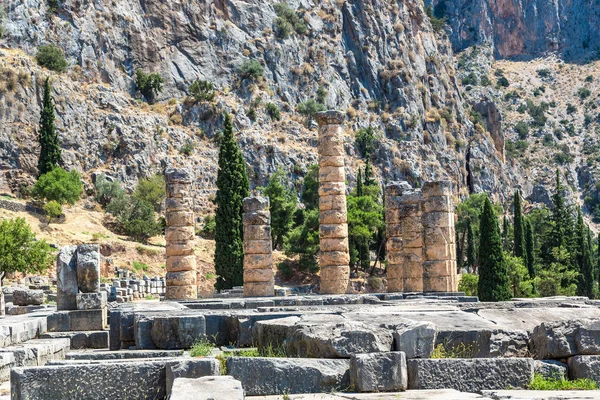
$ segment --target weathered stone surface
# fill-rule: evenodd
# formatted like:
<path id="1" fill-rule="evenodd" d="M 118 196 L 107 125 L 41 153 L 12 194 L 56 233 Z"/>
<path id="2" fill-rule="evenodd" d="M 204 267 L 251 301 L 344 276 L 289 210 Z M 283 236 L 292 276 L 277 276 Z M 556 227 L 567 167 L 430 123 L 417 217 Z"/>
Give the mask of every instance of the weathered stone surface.
<path id="1" fill-rule="evenodd" d="M 172 227 L 181 227 L 194 226 L 194 213 L 191 211 L 170 211 L 166 213 L 166 220 L 167 226 Z"/>
<path id="2" fill-rule="evenodd" d="M 249 396 L 268 395 L 281 395 L 285 393 L 323 393 L 349 386 L 349 360 L 306 359 L 296 358 L 257 358 L 229 357 L 227 361 L 227 370 L 229 374 L 240 381 Z"/>
<path id="3" fill-rule="evenodd" d="M 244 400 L 245 398 L 241 382 L 230 376 L 220 376 L 216 377 L 208 376 L 196 379 L 186 378 L 176 378 L 173 383 L 170 400 L 215 400 L 219 399 L 236 400 Z"/>
<path id="4" fill-rule="evenodd" d="M 321 211 L 334 210 L 346 210 L 347 208 L 346 195 L 333 195 L 331 196 L 323 196 L 319 198 L 319 208 Z"/>
<path id="5" fill-rule="evenodd" d="M 78 289 L 77 276 L 77 261 L 76 256 L 77 246 L 65 246 L 60 249 L 57 258 L 57 310 L 75 310 L 77 307 L 76 300 L 76 296 L 79 291 Z"/>
<path id="6" fill-rule="evenodd" d="M 345 181 L 345 167 L 321 167 L 319 171 L 319 182 L 341 182 Z"/>
<path id="7" fill-rule="evenodd" d="M 103 330 L 107 325 L 107 308 L 101 308 L 103 309 L 86 310 L 68 311 L 70 323 L 70 331 L 94 331 Z"/>
<path id="8" fill-rule="evenodd" d="M 259 241 L 266 240 L 271 240 L 271 227 L 268 225 L 245 225 L 243 228 L 243 233 L 244 241 L 252 240 L 250 241 L 259 240 Z"/>
<path id="9" fill-rule="evenodd" d="M 585 378 L 590 379 L 600 385 L 600 356 L 596 355 L 582 355 L 568 358 L 568 371 L 570 379 L 580 379 Z"/>
<path id="10" fill-rule="evenodd" d="M 179 256 L 168 256 L 166 261 L 166 265 L 167 271 L 171 272 L 175 272 L 194 271 L 195 273 L 196 267 L 196 260 L 195 255 L 191 255 Z"/>
<path id="11" fill-rule="evenodd" d="M 252 196 L 254 197 L 248 197 L 243 200 L 243 211 L 247 213 L 257 211 L 268 210 L 270 207 L 270 201 L 268 197 Z"/>
<path id="12" fill-rule="evenodd" d="M 348 238 L 348 225 L 344 223 L 345 224 L 336 224 L 332 225 L 320 224 L 319 231 L 320 237 L 324 239 L 329 238 Z"/>
<path id="13" fill-rule="evenodd" d="M 269 297 L 274 296 L 274 281 L 272 280 L 267 282 L 246 282 L 244 285 L 244 297 Z"/>
<path id="14" fill-rule="evenodd" d="M 354 321 L 346 321 L 339 323 L 331 323 L 331 316 L 325 316 L 321 319 L 311 319 L 307 322 L 300 321 L 294 325 L 284 344 L 288 355 L 299 357 L 318 358 L 348 358 L 353 354 L 362 353 L 387 352 L 392 350 L 393 337 L 390 330 Z"/>
<path id="15" fill-rule="evenodd" d="M 407 371 L 405 354 L 402 352 L 381 352 L 383 353 L 356 354 L 351 357 L 350 364 L 350 378 L 351 386 L 360 392 L 372 392 L 403 391 L 407 389 L 408 383 Z"/>
<path id="16" fill-rule="evenodd" d="M 424 196 L 430 197 L 435 196 L 452 196 L 454 188 L 454 183 L 449 180 L 444 180 L 440 181 L 431 181 L 425 182 L 422 188 L 422 192 Z"/>
<path id="17" fill-rule="evenodd" d="M 244 213 L 243 218 L 243 225 L 270 225 L 271 220 L 270 219 L 270 211 L 254 211 L 250 212 Z"/>
<path id="18" fill-rule="evenodd" d="M 272 254 L 272 243 L 271 238 L 267 240 L 244 240 L 243 244 L 243 248 L 244 254 Z"/>
<path id="19" fill-rule="evenodd" d="M 319 165 L 325 167 L 344 167 L 345 163 L 345 158 L 342 156 L 321 156 L 319 159 Z"/>
<path id="20" fill-rule="evenodd" d="M 199 339 L 205 338 L 206 334 L 206 323 L 204 315 L 175 316 L 158 316 L 153 318 L 152 329 L 151 333 L 152 339 L 157 348 L 162 349 L 184 349 L 189 348 Z"/>
<path id="21" fill-rule="evenodd" d="M 84 244 L 77 247 L 76 255 L 77 259 L 77 282 L 79 290 L 84 293 L 93 293 L 99 291 L 100 277 L 100 252 L 99 245 L 95 244 Z"/>
<path id="22" fill-rule="evenodd" d="M 107 293 L 103 291 L 104 292 L 92 293 L 80 293 L 76 295 L 77 303 L 77 309 L 81 310 L 104 309 L 107 305 Z"/>
<path id="23" fill-rule="evenodd" d="M 193 174 L 189 169 L 185 168 L 173 168 L 171 167 L 166 169 L 164 174 L 165 176 L 165 181 L 167 184 L 178 183 L 186 183 L 191 184 L 193 181 Z"/>
<path id="24" fill-rule="evenodd" d="M 176 286 L 181 286 L 196 285 L 196 271 L 190 270 L 191 271 L 167 272 L 165 278 L 166 283 L 167 287 Z"/>
<path id="25" fill-rule="evenodd" d="M 273 264 L 272 254 L 245 254 L 244 257 L 244 269 L 262 269 L 271 268 Z"/>
<path id="26" fill-rule="evenodd" d="M 320 224 L 328 225 L 343 224 L 347 224 L 347 215 L 345 210 L 328 210 L 320 212 L 319 221 Z"/>
<path id="27" fill-rule="evenodd" d="M 534 328 L 531 338 L 533 352 L 536 359 L 556 359 L 565 358 L 576 355 L 591 355 L 600 354 L 600 320 L 581 319 L 577 320 L 550 322 L 545 322 Z"/>
<path id="28" fill-rule="evenodd" d="M 322 250 L 319 254 L 319 263 L 321 267 L 338 266 L 345 266 L 349 264 L 350 258 L 349 253 L 344 251 L 326 251 Z"/>
<path id="29" fill-rule="evenodd" d="M 326 252 L 347 252 L 349 248 L 348 237 L 344 238 L 322 238 L 320 241 L 320 245 L 321 251 Z"/>
<path id="30" fill-rule="evenodd" d="M 173 385 L 175 379 L 184 378 L 199 378 L 207 376 L 215 376 L 220 375 L 220 362 L 214 358 L 203 358 L 201 359 L 195 359 L 172 362 L 167 363 L 166 368 L 166 392 L 168 397 L 171 394 Z"/>
<path id="31" fill-rule="evenodd" d="M 244 286 L 246 283 L 263 282 L 272 282 L 274 279 L 274 274 L 272 269 L 249 269 L 244 271 L 243 275 L 244 277 Z"/>
<path id="32" fill-rule="evenodd" d="M 332 110 L 325 111 L 319 112 L 315 114 L 315 118 L 320 127 L 324 127 L 327 125 L 339 125 L 343 123 L 345 119 L 345 115 L 340 111 Z"/>
<path id="33" fill-rule="evenodd" d="M 330 196 L 334 195 L 335 196 L 346 195 L 346 186 L 345 182 L 324 182 L 320 183 L 318 191 L 319 196 Z"/>
<path id="34" fill-rule="evenodd" d="M 166 257 L 175 256 L 185 256 L 194 254 L 194 249 L 193 242 L 189 241 L 191 242 L 185 243 L 166 243 Z"/>
<path id="35" fill-rule="evenodd" d="M 485 359 L 413 359 L 407 361 L 409 389 L 434 389 L 449 388 L 467 392 L 473 392 L 478 393 L 484 390 L 504 389 L 508 387 L 517 388 L 526 388 L 533 378 L 534 370 L 534 360 L 529 358 L 509 358 Z"/>
<path id="36" fill-rule="evenodd" d="M 394 350 L 404 352 L 407 359 L 418 358 L 430 358 L 435 347 L 437 332 L 434 324 L 430 322 L 407 322 L 396 326 L 393 333 L 394 345 Z"/>
<path id="37" fill-rule="evenodd" d="M 558 380 L 567 378 L 567 374 L 568 370 L 567 364 L 554 360 L 535 360 L 534 369 L 535 369 L 535 373 L 540 375 L 547 379 L 553 379 Z"/>
<path id="38" fill-rule="evenodd" d="M 194 285 L 172 286 L 167 286 L 165 289 L 165 296 L 167 299 L 178 300 L 184 300 L 197 299 L 198 295 L 197 285 L 193 284 Z"/>
<path id="39" fill-rule="evenodd" d="M 13 300 L 14 304 L 20 306 L 39 305 L 43 304 L 45 299 L 45 295 L 42 290 L 20 289 L 15 289 L 13 292 Z"/>
<path id="40" fill-rule="evenodd" d="M 54 339 L 59 338 L 66 338 L 70 340 L 70 349 L 108 349 L 109 345 L 109 331 L 86 331 L 84 332 L 54 332 L 46 333 L 40 336 L 42 338 L 50 338 Z"/>
<path id="41" fill-rule="evenodd" d="M 85 364 L 61 365 L 27 368 L 14 368 L 11 372 L 11 398 L 15 400 L 36 400 L 81 399 L 98 400 L 113 399 L 118 400 L 133 399 L 151 399 L 161 400 L 165 398 L 165 390 L 166 386 L 164 362 L 152 362 L 136 362 L 101 364 Z"/>
<path id="42" fill-rule="evenodd" d="M 186 244 L 194 239 L 195 235 L 194 227 L 192 225 L 187 227 L 167 227 L 165 231 L 165 239 L 167 243 L 180 244 Z"/>
<path id="43" fill-rule="evenodd" d="M 193 207 L 193 197 L 185 197 L 183 198 L 167 198 L 165 201 L 165 209 L 172 211 L 190 211 Z"/>

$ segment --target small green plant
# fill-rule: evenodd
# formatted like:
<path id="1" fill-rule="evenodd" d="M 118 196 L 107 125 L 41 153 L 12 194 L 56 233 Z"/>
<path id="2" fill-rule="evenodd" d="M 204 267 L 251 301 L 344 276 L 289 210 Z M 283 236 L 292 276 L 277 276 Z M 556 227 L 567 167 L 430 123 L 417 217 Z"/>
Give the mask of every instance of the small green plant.
<path id="1" fill-rule="evenodd" d="M 441 17 L 434 15 L 434 10 L 431 4 L 426 9 L 426 13 L 430 20 L 433 29 L 436 33 L 442 31 L 446 22 L 446 18 L 445 17 Z"/>
<path id="2" fill-rule="evenodd" d="M 137 245 L 136 248 L 137 252 L 142 255 L 146 255 L 151 256 L 157 255 L 159 252 L 158 250 L 144 246 L 140 245 Z"/>
<path id="3" fill-rule="evenodd" d="M 577 95 L 581 98 L 579 99 L 583 100 L 587 98 L 591 95 L 591 90 L 585 87 L 580 87 L 577 92 Z"/>
<path id="4" fill-rule="evenodd" d="M 500 87 L 507 87 L 509 86 L 509 82 L 508 79 L 504 76 L 502 76 L 497 79 L 497 85 Z"/>
<path id="5" fill-rule="evenodd" d="M 215 97 L 214 83 L 208 81 L 197 79 L 189 87 L 189 91 L 191 96 L 197 101 L 212 101 Z"/>
<path id="6" fill-rule="evenodd" d="M 250 79 L 255 81 L 262 77 L 264 73 L 264 69 L 258 60 L 245 60 L 242 64 L 238 69 L 239 76 L 245 79 Z"/>
<path id="7" fill-rule="evenodd" d="M 368 157 L 374 153 L 377 147 L 377 138 L 376 133 L 373 127 L 369 125 L 369 127 L 358 130 L 355 134 L 355 143 L 362 157 Z"/>
<path id="8" fill-rule="evenodd" d="M 436 346 L 432 354 L 431 358 L 439 359 L 446 358 L 473 358 L 475 354 L 475 350 L 476 346 L 475 343 L 468 344 L 462 343 L 455 344 L 451 344 L 446 341 L 443 343 L 441 343 Z"/>
<path id="9" fill-rule="evenodd" d="M 58 219 L 62 214 L 62 205 L 56 201 L 52 200 L 45 204 L 43 208 L 47 216 L 48 225 L 49 224 L 50 224 L 52 220 Z"/>
<path id="10" fill-rule="evenodd" d="M 273 120 L 277 120 L 277 121 L 281 120 L 281 113 L 279 107 L 273 103 L 268 103 L 265 108 L 266 112 L 270 117 Z"/>
<path id="11" fill-rule="evenodd" d="M 211 354 L 212 349 L 213 350 L 214 346 L 208 339 L 204 338 L 200 338 L 193 344 L 190 350 L 190 356 L 195 357 L 205 357 Z"/>
<path id="12" fill-rule="evenodd" d="M 550 77 L 551 73 L 549 69 L 545 68 L 542 68 L 537 70 L 537 73 L 539 77 L 544 78 Z"/>
<path id="13" fill-rule="evenodd" d="M 586 379 L 568 380 L 564 378 L 558 379 L 546 378 L 539 374 L 535 374 L 532 382 L 528 388 L 532 390 L 597 390 L 597 384 L 590 379 L 584 378 Z"/>
<path id="14" fill-rule="evenodd" d="M 136 73 L 135 82 L 136 86 L 140 92 L 146 99 L 149 102 L 154 102 L 155 96 L 161 92 L 163 88 L 164 78 L 158 73 L 153 73 L 147 74 L 143 71 L 137 68 Z"/>
<path id="15" fill-rule="evenodd" d="M 308 122 L 312 121 L 316 113 L 325 110 L 325 106 L 313 99 L 310 99 L 304 102 L 303 102 L 298 105 L 297 110 L 300 114 L 306 117 Z"/>
<path id="16" fill-rule="evenodd" d="M 185 144 L 180 148 L 180 153 L 186 155 L 186 156 L 190 156 L 193 152 L 195 148 L 194 144 L 190 142 L 189 142 Z"/>
<path id="17" fill-rule="evenodd" d="M 295 10 L 293 10 L 286 2 L 275 4 L 274 8 L 277 15 L 275 22 L 275 31 L 278 37 L 284 39 L 289 37 L 293 31 L 299 34 L 307 34 L 308 29 L 304 22 L 299 17 Z"/>
<path id="18" fill-rule="evenodd" d="M 209 280 L 214 279 L 216 278 L 216 274 L 209 272 L 205 274 L 205 278 Z"/>
<path id="19" fill-rule="evenodd" d="M 145 300 L 154 300 L 155 298 L 155 296 L 151 294 L 147 294 L 145 297 Z"/>
<path id="20" fill-rule="evenodd" d="M 100 240 L 101 239 L 107 239 L 110 237 L 107 235 L 105 235 L 101 233 L 97 232 L 96 232 L 92 234 L 92 241 L 96 242 Z"/>
<path id="21" fill-rule="evenodd" d="M 459 291 L 463 292 L 468 296 L 478 296 L 478 275 L 466 273 L 463 273 L 459 282 L 458 289 Z"/>
<path id="22" fill-rule="evenodd" d="M 74 170 L 68 172 L 58 166 L 49 172 L 39 177 L 32 190 L 33 194 L 36 198 L 44 199 L 48 201 L 54 200 L 60 204 L 74 204 L 79 200 L 83 190 L 83 187 L 79 173 Z"/>
<path id="23" fill-rule="evenodd" d="M 146 272 L 149 270 L 149 266 L 146 264 L 142 262 L 137 261 L 133 261 L 132 266 L 135 272 Z"/>
<path id="24" fill-rule="evenodd" d="M 59 4 L 58 0 L 47 0 L 47 2 L 48 10 L 53 13 L 57 13 L 59 8 Z"/>
<path id="25" fill-rule="evenodd" d="M 285 279 L 289 279 L 292 277 L 293 273 L 292 268 L 285 262 L 281 262 L 277 264 L 277 269 Z"/>
<path id="26" fill-rule="evenodd" d="M 529 136 L 529 127 L 527 123 L 523 121 L 520 121 L 516 123 L 514 128 L 517 133 L 519 137 L 519 139 L 524 140 Z"/>
<path id="27" fill-rule="evenodd" d="M 53 71 L 60 73 L 65 71 L 68 65 L 62 50 L 56 46 L 52 45 L 43 45 L 38 47 L 38 51 L 36 57 L 36 59 L 39 65 Z"/>

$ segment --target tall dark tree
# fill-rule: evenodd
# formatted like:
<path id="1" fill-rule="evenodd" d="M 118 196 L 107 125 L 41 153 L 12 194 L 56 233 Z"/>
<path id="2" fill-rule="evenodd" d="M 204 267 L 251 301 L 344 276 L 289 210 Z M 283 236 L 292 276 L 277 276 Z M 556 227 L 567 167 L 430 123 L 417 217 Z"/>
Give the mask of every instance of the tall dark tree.
<path id="1" fill-rule="evenodd" d="M 477 255 L 475 245 L 473 229 L 471 224 L 467 224 L 467 262 L 469 267 L 469 271 L 474 272 L 477 262 Z"/>
<path id="2" fill-rule="evenodd" d="M 357 196 L 363 196 L 364 194 L 364 190 L 362 176 L 362 170 L 359 168 L 357 179 L 357 183 L 356 192 Z"/>
<path id="3" fill-rule="evenodd" d="M 507 268 L 505 263 L 497 216 L 488 197 L 486 197 L 480 219 L 479 271 L 478 295 L 481 301 L 505 301 L 511 298 L 510 286 Z"/>
<path id="4" fill-rule="evenodd" d="M 579 295 L 584 296 L 592 297 L 593 293 L 593 283 L 594 279 L 593 272 L 593 267 L 591 259 L 591 251 L 588 240 L 588 230 L 583 220 L 581 209 L 578 208 L 577 222 L 576 225 L 577 247 L 577 261 L 579 272 L 579 281 L 577 286 Z"/>
<path id="5" fill-rule="evenodd" d="M 521 197 L 519 192 L 517 189 L 514 194 L 513 206 L 514 210 L 513 217 L 513 238 L 514 240 L 513 255 L 522 259 L 524 266 L 528 264 L 527 260 L 527 256 L 525 238 L 525 226 L 522 211 Z"/>
<path id="6" fill-rule="evenodd" d="M 508 251 L 508 247 L 509 224 L 508 219 L 506 215 L 503 216 L 502 237 L 502 245 L 504 250 Z"/>
<path id="7" fill-rule="evenodd" d="M 216 210 L 215 220 L 216 224 L 215 235 L 216 246 L 214 259 L 216 272 L 218 276 L 215 286 L 217 290 L 227 289 L 243 285 L 243 242 L 242 211 L 243 199 L 249 195 L 249 182 L 246 169 L 246 164 L 241 152 L 234 138 L 230 116 L 225 113 L 224 134 L 220 144 L 219 155 L 219 167 L 217 179 Z"/>
<path id="8" fill-rule="evenodd" d="M 38 135 L 38 139 L 40 146 L 40 154 L 38 160 L 38 177 L 50 171 L 62 163 L 61 151 L 59 143 L 59 139 L 54 124 L 55 119 L 54 108 L 54 103 L 51 94 L 51 85 L 47 76 L 44 87 L 43 101 L 40 119 Z"/>
<path id="9" fill-rule="evenodd" d="M 535 278 L 535 267 L 534 269 L 535 261 L 535 247 L 533 231 L 533 227 L 530 220 L 528 218 L 525 222 L 525 242 L 527 258 L 527 262 L 526 265 L 531 279 Z"/>
<path id="10" fill-rule="evenodd" d="M 292 228 L 294 214 L 296 210 L 298 202 L 296 196 L 290 186 L 289 180 L 284 170 L 278 169 L 270 178 L 266 187 L 262 188 L 263 194 L 269 197 L 270 203 L 271 220 L 272 242 L 273 249 L 279 248 L 283 243 L 283 237 Z"/>

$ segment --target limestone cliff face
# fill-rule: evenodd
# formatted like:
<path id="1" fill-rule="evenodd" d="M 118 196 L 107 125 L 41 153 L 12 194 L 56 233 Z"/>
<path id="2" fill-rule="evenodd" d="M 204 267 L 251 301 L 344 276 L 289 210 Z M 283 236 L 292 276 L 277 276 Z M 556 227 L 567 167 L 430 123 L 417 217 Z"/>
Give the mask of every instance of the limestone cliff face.
<path id="1" fill-rule="evenodd" d="M 594 1 L 578 0 L 534 0 L 530 1 L 516 0 L 485 0 L 481 1 L 461 0 L 440 0 L 435 2 L 438 8 L 445 9 L 445 15 L 451 28 L 450 38 L 456 52 L 476 44 L 493 44 L 496 58 L 531 58 L 551 52 L 559 52 L 567 59 L 580 59 L 594 56 L 600 43 L 600 26 L 598 22 L 600 15 L 600 4 Z"/>
<path id="2" fill-rule="evenodd" d="M 309 165 L 316 162 L 316 130 L 294 111 L 299 103 L 323 93 L 326 107 L 347 112 L 346 132 L 347 176 L 352 187 L 359 158 L 354 145 L 353 131 L 371 125 L 379 131 L 378 149 L 372 160 L 383 181 L 406 179 L 417 185 L 426 179 L 449 178 L 456 182 L 462 192 L 488 190 L 505 199 L 516 176 L 505 169 L 490 133 L 474 131 L 454 74 L 452 49 L 447 35 L 434 33 L 422 3 L 416 0 L 383 2 L 374 0 L 326 1 L 293 0 L 289 2 L 309 29 L 307 35 L 294 34 L 283 40 L 274 35 L 274 1 L 241 0 L 64 0 L 56 16 L 47 9 L 45 0 L 10 1 L 7 7 L 8 19 L 2 22 L 7 32 L 0 42 L 0 67 L 24 77 L 14 88 L 0 92 L 0 185 L 15 190 L 20 184 L 33 181 L 38 150 L 35 136 L 43 80 L 50 72 L 37 66 L 33 57 L 39 44 L 53 43 L 64 50 L 70 65 L 66 74 L 52 74 L 57 120 L 66 167 L 79 169 L 87 179 L 95 173 L 104 172 L 132 186 L 138 178 L 163 170 L 168 163 L 194 168 L 200 208 L 210 207 L 209 199 L 215 188 L 218 138 L 224 110 L 233 114 L 240 144 L 246 158 L 253 187 L 264 184 L 270 173 L 282 166 L 292 177 L 301 177 Z M 160 73 L 165 79 L 164 89 L 152 107 L 140 101 L 133 79 L 136 69 Z M 218 93 L 214 104 L 194 104 L 184 100 L 190 83 L 198 77 L 215 83 Z M 239 76 L 237 70 L 246 60 L 257 60 L 264 66 L 264 78 L 255 83 Z M 282 109 L 282 121 L 271 121 L 263 109 L 270 101 Z M 186 143 L 195 147 L 191 156 L 181 155 L 179 149 Z M 247 114 L 252 107 L 258 114 L 253 122 Z"/>

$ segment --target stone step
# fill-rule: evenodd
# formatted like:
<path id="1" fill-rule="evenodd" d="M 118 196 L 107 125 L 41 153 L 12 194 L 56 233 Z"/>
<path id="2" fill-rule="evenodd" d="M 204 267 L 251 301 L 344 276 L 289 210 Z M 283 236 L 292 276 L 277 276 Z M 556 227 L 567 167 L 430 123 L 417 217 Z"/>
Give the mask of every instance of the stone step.
<path id="1" fill-rule="evenodd" d="M 108 349 L 109 345 L 109 331 L 75 331 L 73 332 L 49 332 L 41 335 L 41 338 L 68 338 L 70 341 L 70 349 Z"/>
<path id="2" fill-rule="evenodd" d="M 122 350 L 120 351 L 98 351 L 76 352 L 71 352 L 66 354 L 66 360 L 112 360 L 135 359 L 167 358 L 184 356 L 184 350 Z"/>
<path id="3" fill-rule="evenodd" d="M 7 382 L 10 378 L 10 371 L 13 367 L 36 366 L 42 366 L 52 360 L 63 359 L 66 353 L 69 349 L 69 340 L 65 339 L 34 339 L 24 343 L 14 345 L 0 349 L 0 382 Z"/>

